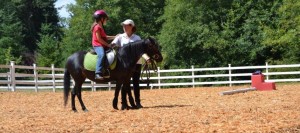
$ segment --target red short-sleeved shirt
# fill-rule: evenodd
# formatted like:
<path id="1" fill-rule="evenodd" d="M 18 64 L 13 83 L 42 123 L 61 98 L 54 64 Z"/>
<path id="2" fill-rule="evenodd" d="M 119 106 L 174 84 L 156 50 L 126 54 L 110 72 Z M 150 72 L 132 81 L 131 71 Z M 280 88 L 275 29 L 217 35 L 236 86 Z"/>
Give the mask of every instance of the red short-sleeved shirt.
<path id="1" fill-rule="evenodd" d="M 100 35 L 104 41 L 107 41 L 107 36 L 103 28 L 101 27 L 97 24 L 96 24 L 93 29 L 92 36 L 92 45 L 94 46 L 98 46 L 107 47 L 105 45 L 101 44 L 97 38 L 96 33 L 97 32 L 99 31 L 100 33 Z"/>

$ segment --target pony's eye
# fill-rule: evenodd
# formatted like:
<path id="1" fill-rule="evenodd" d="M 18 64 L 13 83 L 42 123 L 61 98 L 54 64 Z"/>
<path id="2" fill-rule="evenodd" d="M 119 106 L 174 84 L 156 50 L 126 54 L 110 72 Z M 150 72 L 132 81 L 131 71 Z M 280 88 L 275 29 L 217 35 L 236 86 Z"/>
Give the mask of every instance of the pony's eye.
<path id="1" fill-rule="evenodd" d="M 154 60 L 155 59 L 158 59 L 160 57 L 158 56 L 160 55 L 157 54 L 153 55 Z"/>

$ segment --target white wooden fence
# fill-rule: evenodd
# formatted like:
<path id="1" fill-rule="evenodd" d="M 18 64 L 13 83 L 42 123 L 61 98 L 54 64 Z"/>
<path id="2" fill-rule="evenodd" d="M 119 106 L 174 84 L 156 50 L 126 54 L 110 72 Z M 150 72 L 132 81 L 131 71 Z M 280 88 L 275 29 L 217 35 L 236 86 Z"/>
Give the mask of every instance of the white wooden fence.
<path id="1" fill-rule="evenodd" d="M 228 67 L 202 68 L 196 68 L 195 69 L 193 65 L 190 69 L 184 69 L 162 70 L 159 67 L 157 72 L 150 71 L 151 74 L 150 81 L 151 90 L 154 86 L 155 88 L 168 87 L 181 87 L 183 86 L 188 87 L 192 87 L 204 85 L 215 85 L 219 84 L 232 86 L 234 84 L 250 84 L 251 82 L 250 78 L 252 74 L 255 70 L 262 70 L 264 75 L 265 75 L 266 81 L 279 82 L 300 82 L 300 64 L 278 65 L 270 65 L 266 64 L 262 66 L 242 66 L 234 67 L 229 64 Z M 15 65 L 13 60 L 10 65 L 0 65 L 0 71 L 7 71 L 4 73 L 0 73 L 0 90 L 4 90 L 13 91 L 24 89 L 31 89 L 37 91 L 45 89 L 51 90 L 55 92 L 57 88 L 58 89 L 63 88 L 63 73 L 64 69 L 60 68 L 55 68 L 53 64 L 51 67 L 38 67 L 34 64 L 31 66 L 25 66 Z M 116 85 L 110 82 L 106 84 L 97 84 L 87 79 L 85 83 L 83 84 L 83 88 L 91 88 L 92 91 L 96 91 L 97 88 L 106 88 L 109 90 Z M 279 79 L 270 78 L 273 76 L 278 76 L 285 77 L 293 75 L 293 78 L 277 78 Z M 296 71 L 287 71 L 283 68 L 292 68 Z M 18 73 L 18 71 L 23 71 L 28 71 L 25 73 Z M 146 86 L 146 83 L 141 83 L 141 86 Z M 51 74 L 42 74 L 46 71 Z M 146 78 L 142 76 L 142 80 Z M 245 72 L 239 72 L 241 71 L 247 71 Z M 213 74 L 206 74 L 211 73 Z"/>

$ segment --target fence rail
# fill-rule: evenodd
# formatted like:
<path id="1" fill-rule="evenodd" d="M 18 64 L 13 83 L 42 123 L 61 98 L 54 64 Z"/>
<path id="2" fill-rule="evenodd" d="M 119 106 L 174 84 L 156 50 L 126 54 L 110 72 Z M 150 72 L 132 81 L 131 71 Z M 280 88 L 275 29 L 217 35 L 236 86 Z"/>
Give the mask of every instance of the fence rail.
<path id="1" fill-rule="evenodd" d="M 161 87 L 182 86 L 187 86 L 192 87 L 204 85 L 218 85 L 220 84 L 232 86 L 234 84 L 247 84 L 251 83 L 250 77 L 255 70 L 261 70 L 265 76 L 266 81 L 279 82 L 300 82 L 300 64 L 278 65 L 270 65 L 266 64 L 262 66 L 240 66 L 232 67 L 230 63 L 227 67 L 203 68 L 196 68 L 195 69 L 193 65 L 190 69 L 183 69 L 161 70 L 159 67 L 157 72 L 150 71 L 151 76 L 150 79 L 151 83 L 150 84 L 151 88 L 156 87 L 160 89 Z M 37 67 L 35 63 L 33 66 L 25 66 L 15 65 L 13 61 L 11 61 L 10 65 L 0 65 L 0 89 L 2 90 L 15 91 L 19 89 L 32 89 L 36 91 L 44 89 L 52 89 L 55 93 L 56 89 L 62 89 L 63 87 L 64 68 L 55 68 L 53 64 L 51 67 Z M 83 85 L 83 88 L 91 88 L 92 91 L 96 91 L 97 88 L 108 88 L 109 91 L 111 88 L 115 87 L 115 84 L 111 82 L 104 84 L 98 84 L 87 79 Z M 289 69 L 288 71 L 280 70 L 285 68 L 293 68 L 293 70 Z M 282 76 L 283 78 L 271 78 L 271 76 Z M 146 86 L 147 84 L 141 82 L 140 86 Z M 141 79 L 146 79 L 142 75 Z M 247 71 L 245 72 L 238 72 L 240 71 Z M 208 74 L 209 72 L 214 74 Z M 285 78 L 287 77 L 293 77 L 291 78 Z"/>

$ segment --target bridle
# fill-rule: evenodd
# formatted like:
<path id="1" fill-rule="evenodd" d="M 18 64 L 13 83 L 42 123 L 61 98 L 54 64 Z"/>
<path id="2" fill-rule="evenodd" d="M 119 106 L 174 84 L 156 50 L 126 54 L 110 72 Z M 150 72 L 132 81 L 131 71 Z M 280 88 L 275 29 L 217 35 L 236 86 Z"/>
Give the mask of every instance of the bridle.
<path id="1" fill-rule="evenodd" d="M 146 75 L 147 88 L 149 88 L 150 78 L 150 70 L 154 70 L 152 71 L 156 72 L 158 71 L 156 63 L 153 59 L 150 58 L 149 61 L 150 59 L 150 63 L 146 62 L 142 65 L 143 71 L 142 69 L 141 75 L 145 75 L 144 74 Z M 143 77 L 144 76 L 141 76 L 141 80 L 144 80 Z"/>
<path id="2" fill-rule="evenodd" d="M 149 62 L 146 61 L 142 66 L 143 70 L 141 73 L 141 75 L 145 75 L 144 74 L 146 75 L 147 88 L 149 88 L 150 78 L 150 70 L 154 70 L 152 71 L 156 72 L 158 71 L 157 66 L 155 60 L 156 60 L 161 56 L 157 53 L 151 56 L 150 57 Z M 152 45 L 148 45 L 148 50 L 153 51 L 157 50 L 156 51 L 158 50 L 156 49 L 154 49 L 153 45 L 152 47 L 153 43 Z M 144 76 L 141 76 L 141 80 L 145 80 L 142 77 Z"/>

